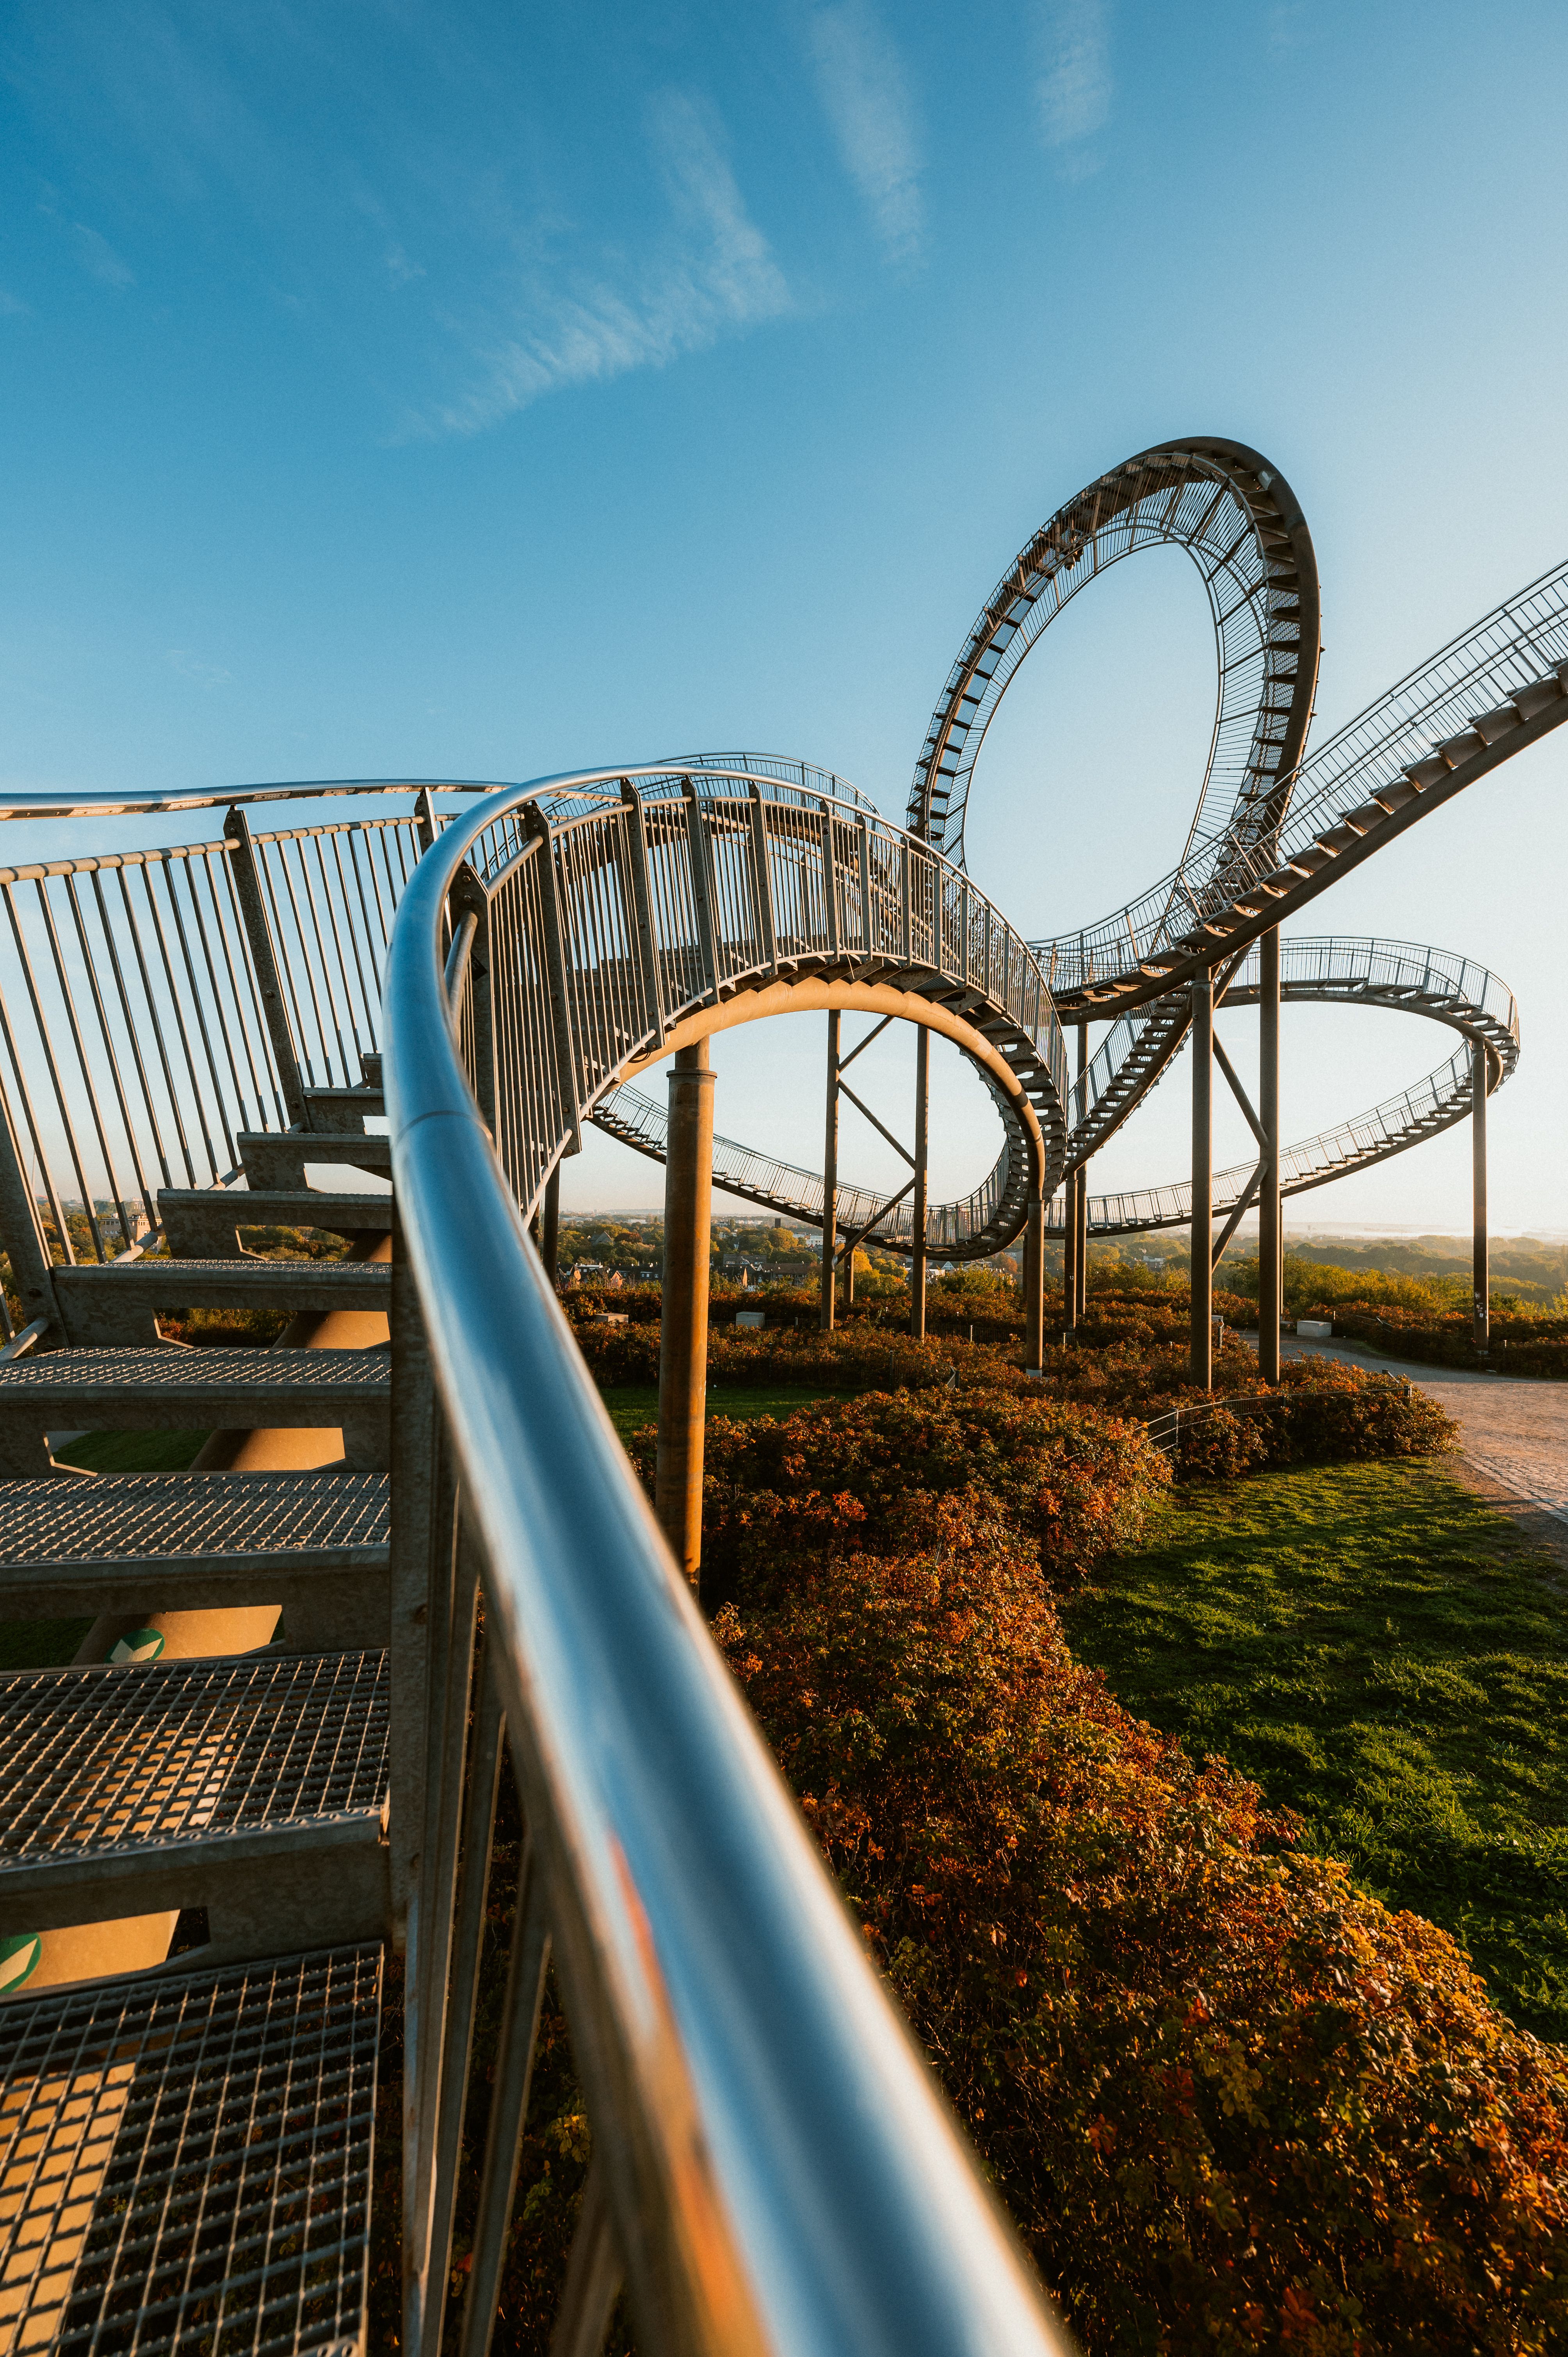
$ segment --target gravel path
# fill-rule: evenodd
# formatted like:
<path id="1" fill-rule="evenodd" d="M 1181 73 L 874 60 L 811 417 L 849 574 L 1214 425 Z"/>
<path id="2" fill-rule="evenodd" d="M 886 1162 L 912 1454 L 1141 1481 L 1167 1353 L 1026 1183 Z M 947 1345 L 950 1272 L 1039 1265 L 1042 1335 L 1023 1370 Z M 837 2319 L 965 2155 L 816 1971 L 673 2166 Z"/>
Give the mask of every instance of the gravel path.
<path id="1" fill-rule="evenodd" d="M 1484 1474 L 1561 1524 L 1568 1525 L 1568 1383 L 1512 1379 L 1486 1372 L 1438 1368 L 1381 1355 L 1350 1342 L 1312 1343 L 1284 1335 L 1281 1350 L 1289 1356 L 1325 1355 L 1373 1371 L 1393 1372 L 1407 1377 L 1440 1404 L 1461 1427 L 1463 1456 Z"/>

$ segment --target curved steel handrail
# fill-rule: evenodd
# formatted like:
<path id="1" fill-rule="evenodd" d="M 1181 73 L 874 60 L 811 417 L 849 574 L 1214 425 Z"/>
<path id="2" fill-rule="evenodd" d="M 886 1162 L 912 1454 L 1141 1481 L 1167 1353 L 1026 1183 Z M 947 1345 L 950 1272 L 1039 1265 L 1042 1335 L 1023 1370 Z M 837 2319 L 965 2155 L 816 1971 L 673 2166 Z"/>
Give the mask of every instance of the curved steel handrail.
<path id="1" fill-rule="evenodd" d="M 525 796 L 495 796 L 446 832 L 414 871 L 394 931 L 385 994 L 387 1097 L 399 1213 L 429 1349 L 482 1559 L 494 1654 L 526 1787 L 532 1836 L 546 1859 L 558 1965 L 592 2115 L 617 2127 L 600 2142 L 639 2312 L 656 2348 L 820 2352 L 825 2357 L 1066 2350 L 892 2006 L 671 1559 L 535 1255 L 456 1051 L 442 968 L 446 899 L 480 839 L 505 832 Z"/>

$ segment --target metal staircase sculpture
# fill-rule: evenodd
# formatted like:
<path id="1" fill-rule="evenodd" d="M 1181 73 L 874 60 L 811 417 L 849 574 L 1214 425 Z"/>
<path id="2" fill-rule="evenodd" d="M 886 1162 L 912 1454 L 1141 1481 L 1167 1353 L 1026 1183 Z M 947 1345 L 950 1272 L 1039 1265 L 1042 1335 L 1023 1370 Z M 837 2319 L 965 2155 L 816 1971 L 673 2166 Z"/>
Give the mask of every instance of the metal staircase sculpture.
<path id="1" fill-rule="evenodd" d="M 650 1519 L 524 1232 L 553 1168 L 590 1119 L 657 1150 L 637 1075 L 713 1030 L 795 1009 L 865 1009 L 940 1030 L 981 1071 L 1006 1128 L 998 1168 L 968 1203 L 932 1212 L 929 1249 L 955 1258 L 1004 1244 L 1151 1088 L 1182 1039 L 1181 981 L 1217 960 L 1243 1000 L 1248 943 L 1375 846 L 1568 716 L 1568 567 L 1509 603 L 1305 761 L 1317 639 L 1310 543 L 1288 489 L 1254 452 L 1201 440 L 1148 452 L 1090 487 L 1033 539 L 984 610 L 946 685 L 918 770 L 913 828 L 892 827 L 827 772 L 751 755 L 587 771 L 515 788 L 355 780 L 208 795 L 19 802 L 5 814 L 85 817 L 226 806 L 222 838 L 0 870 L 0 1589 L 8 1617 L 93 1613 L 104 1659 L 0 1677 L 0 2342 L 12 2351 L 362 2350 L 384 1951 L 403 1957 L 403 2343 L 441 2347 L 502 1737 L 529 1825 L 462 2328 L 466 2357 L 486 2346 L 499 2294 L 542 1976 L 553 1956 L 596 2140 L 556 2338 L 594 2350 L 625 2279 L 649 2351 L 1042 2352 L 1065 2346 L 885 1998 Z M 1223 665 L 1214 741 L 1184 860 L 1164 883 L 1098 927 L 1033 949 L 961 870 L 962 819 L 986 723 L 1044 624 L 1109 562 L 1155 542 L 1186 546 L 1210 588 Z M 1402 943 L 1293 942 L 1284 995 L 1421 1011 L 1511 1071 L 1519 1039 L 1511 998 L 1478 968 Z M 1459 1060 L 1401 1100 L 1297 1150 L 1296 1187 L 1401 1149 L 1459 1115 Z M 81 1474 L 59 1435 L 80 1428 L 214 1432 L 189 1471 Z M 182 1349 L 156 1320 L 200 1308 L 285 1324 L 275 1343 Z M 720 1183 L 809 1216 L 811 1175 L 724 1156 Z M 381 797 L 365 814 L 253 834 L 255 804 L 332 794 Z M 1179 1189 L 1100 1200 L 1102 1233 L 1181 1219 Z M 1060 1025 L 1090 1014 L 1113 1025 L 1081 1084 L 1069 1082 Z M 233 1645 L 181 1640 L 182 1613 L 264 1620 Z M 349 1258 L 256 1257 L 300 1228 L 338 1236 Z M 84 1925 L 121 1939 L 107 1968 Z"/>

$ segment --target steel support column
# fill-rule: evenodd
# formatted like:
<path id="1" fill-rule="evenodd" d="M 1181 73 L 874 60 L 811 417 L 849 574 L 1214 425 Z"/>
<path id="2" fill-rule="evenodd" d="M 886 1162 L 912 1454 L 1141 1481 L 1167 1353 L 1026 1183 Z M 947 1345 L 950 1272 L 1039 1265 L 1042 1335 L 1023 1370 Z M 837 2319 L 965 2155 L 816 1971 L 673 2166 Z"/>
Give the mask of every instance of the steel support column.
<path id="1" fill-rule="evenodd" d="M 821 1258 L 819 1324 L 822 1331 L 832 1331 L 835 1317 L 835 1265 L 837 1247 L 837 1176 L 841 1015 L 831 1009 L 828 1015 L 822 1216 Z"/>
<path id="2" fill-rule="evenodd" d="M 1078 1173 L 1073 1169 L 1065 1176 L 1063 1189 L 1063 1243 L 1062 1311 L 1064 1329 L 1070 1331 L 1077 1324 Z"/>
<path id="3" fill-rule="evenodd" d="M 928 1165 L 929 1032 L 922 1024 L 917 1030 L 914 1155 L 914 1187 L 912 1206 L 910 1332 L 915 1339 L 923 1339 L 926 1333 L 927 1236 L 929 1197 L 929 1171 Z"/>
<path id="4" fill-rule="evenodd" d="M 705 1039 L 677 1051 L 670 1079 L 655 1498 L 656 1512 L 679 1566 L 694 1587 L 699 1582 L 708 1311 L 714 1111 L 708 1043 Z"/>
<path id="5" fill-rule="evenodd" d="M 1489 1346 L 1489 1249 L 1487 1197 L 1487 1050 L 1481 1042 L 1471 1043 L 1473 1182 L 1473 1338 L 1476 1347 L 1484 1352 Z"/>
<path id="6" fill-rule="evenodd" d="M 1210 971 L 1195 977 L 1190 986 L 1192 1013 L 1191 1285 L 1190 1345 L 1192 1382 L 1206 1392 L 1212 1386 L 1212 1154 L 1213 984 Z"/>
<path id="7" fill-rule="evenodd" d="M 1277 926 L 1260 936 L 1259 1118 L 1263 1134 L 1258 1196 L 1259 1220 L 1258 1298 L 1259 1302 L 1259 1370 L 1263 1381 L 1276 1384 L 1280 1379 L 1280 1339 L 1283 1299 L 1283 1229 L 1279 1178 L 1280 1123 L 1279 1096 L 1280 935 Z"/>
<path id="8" fill-rule="evenodd" d="M 1045 1206 L 1043 1193 L 1031 1196 L 1023 1254 L 1023 1280 L 1025 1319 L 1025 1363 L 1027 1370 L 1039 1370 L 1043 1363 L 1044 1307 L 1044 1237 Z"/>
<path id="9" fill-rule="evenodd" d="M 1073 1323 L 1077 1323 L 1086 1315 L 1088 1261 L 1088 1175 L 1086 1162 L 1078 1168 L 1073 1200 L 1075 1287 Z M 1080 1084 L 1085 1082 L 1089 1062 L 1089 1026 L 1086 1021 L 1078 1027 L 1078 1078 Z M 1079 1104 L 1087 1106 L 1087 1088 L 1079 1085 Z"/>

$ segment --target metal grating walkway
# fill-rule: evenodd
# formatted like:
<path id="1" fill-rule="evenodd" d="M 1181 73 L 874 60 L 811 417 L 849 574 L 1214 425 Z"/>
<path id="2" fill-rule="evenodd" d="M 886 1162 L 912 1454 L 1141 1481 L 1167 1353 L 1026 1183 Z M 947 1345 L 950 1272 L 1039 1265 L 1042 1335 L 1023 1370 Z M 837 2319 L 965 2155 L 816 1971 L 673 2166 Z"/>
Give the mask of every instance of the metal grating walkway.
<path id="1" fill-rule="evenodd" d="M 386 1550 L 389 1541 L 389 1480 L 387 1475 L 335 1469 L 298 1472 L 126 1474 L 68 1483 L 48 1477 L 0 1483 L 0 1571 L 46 1565 L 134 1560 L 155 1566 L 157 1558 L 303 1554 L 360 1556 Z"/>
<path id="2" fill-rule="evenodd" d="M 151 2357 L 154 2352 L 217 2357 L 352 2357 L 363 2348 L 381 1951 L 367 1945 L 175 1979 L 122 1981 L 10 2006 L 0 2012 L 0 2344 L 16 2357 Z"/>
<path id="3" fill-rule="evenodd" d="M 249 1831 L 259 1827 L 379 1811 L 387 1789 L 389 1691 L 385 1654 L 369 1652 L 281 1658 L 254 1654 L 146 1665 L 14 1673 L 0 1680 L 0 1758 L 5 1762 L 0 1823 L 0 1889 L 7 1868 Z"/>
<path id="4" fill-rule="evenodd" d="M 365 1350 L 319 1350 L 215 1346 L 193 1350 L 166 1345 L 144 1348 L 70 1348 L 0 1365 L 0 1406 L 26 1405 L 33 1394 L 69 1403 L 74 1394 L 100 1394 L 121 1399 L 145 1394 L 169 1394 L 205 1406 L 208 1394 L 231 1392 L 250 1399 L 296 1394 L 340 1394 L 349 1400 L 384 1399 L 390 1388 L 390 1354 L 385 1346 Z"/>

